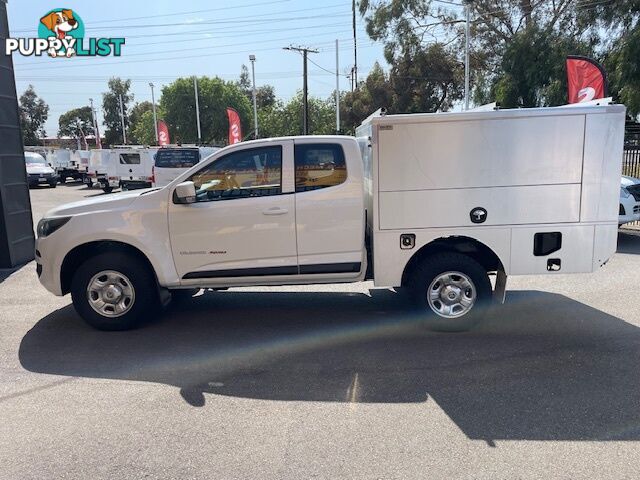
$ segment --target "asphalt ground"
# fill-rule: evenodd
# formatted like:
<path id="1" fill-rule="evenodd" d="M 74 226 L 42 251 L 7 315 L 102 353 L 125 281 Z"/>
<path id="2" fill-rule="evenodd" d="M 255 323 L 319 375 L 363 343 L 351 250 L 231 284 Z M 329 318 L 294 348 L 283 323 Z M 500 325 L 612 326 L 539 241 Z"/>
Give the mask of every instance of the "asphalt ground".
<path id="1" fill-rule="evenodd" d="M 75 313 L 68 297 L 54 297 L 38 284 L 33 262 L 15 271 L 0 271 L 0 479 L 80 478 L 327 479 L 386 479 L 639 478 L 640 468 L 640 234 L 620 230 L 619 251 L 604 269 L 590 275 L 510 278 L 506 305 L 495 311 L 488 322 L 469 334 L 430 334 L 406 310 L 401 296 L 370 284 L 240 289 L 205 293 L 186 303 L 172 305 L 164 314 L 139 331 L 109 333 L 92 330 Z M 54 189 L 32 189 L 34 217 L 59 204 L 103 193 L 75 183 Z"/>

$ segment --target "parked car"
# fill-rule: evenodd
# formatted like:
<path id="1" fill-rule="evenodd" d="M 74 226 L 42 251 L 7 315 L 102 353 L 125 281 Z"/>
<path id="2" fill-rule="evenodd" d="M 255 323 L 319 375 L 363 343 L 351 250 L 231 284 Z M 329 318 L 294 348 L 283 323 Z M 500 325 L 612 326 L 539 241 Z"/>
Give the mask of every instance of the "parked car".
<path id="1" fill-rule="evenodd" d="M 426 318 L 435 330 L 467 330 L 486 314 L 492 301 L 504 302 L 507 275 L 586 273 L 601 268 L 616 251 L 619 195 L 626 108 L 619 105 L 567 107 L 427 114 L 385 115 L 380 111 L 363 121 L 356 136 L 302 136 L 241 142 L 218 151 L 162 188 L 124 193 L 58 207 L 39 221 L 36 248 L 37 272 L 41 283 L 56 296 L 70 293 L 77 312 L 93 327 L 110 331 L 135 327 L 175 293 L 194 288 L 358 282 L 370 278 L 377 287 L 403 287 L 418 308 L 416 319 Z M 496 275 L 494 288 L 489 275 Z"/>
<path id="2" fill-rule="evenodd" d="M 620 195 L 619 218 L 619 225 L 637 221 L 640 221 L 640 179 L 623 175 L 621 179 Z"/>
<path id="3" fill-rule="evenodd" d="M 121 146 L 113 148 L 112 153 L 117 157 L 116 164 L 115 176 L 119 178 L 119 185 L 124 190 L 130 190 L 142 188 L 147 188 L 152 186 L 154 162 L 154 156 L 158 149 L 139 146 Z"/>
<path id="4" fill-rule="evenodd" d="M 53 168 L 48 164 L 43 156 L 37 153 L 28 151 L 24 153 L 26 170 L 29 187 L 32 187 L 40 185 L 48 185 L 53 188 L 57 187 L 58 177 Z"/>
<path id="5" fill-rule="evenodd" d="M 163 147 L 158 150 L 155 156 L 155 162 L 153 172 L 153 185 L 161 187 L 167 185 L 188 170 L 221 148 L 215 147 L 179 146 L 172 146 L 170 147 Z"/>

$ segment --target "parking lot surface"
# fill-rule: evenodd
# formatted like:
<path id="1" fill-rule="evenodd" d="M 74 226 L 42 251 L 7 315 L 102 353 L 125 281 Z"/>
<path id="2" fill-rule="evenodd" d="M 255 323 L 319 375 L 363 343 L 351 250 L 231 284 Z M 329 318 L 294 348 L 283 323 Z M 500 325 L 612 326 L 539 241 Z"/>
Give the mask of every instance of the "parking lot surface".
<path id="1" fill-rule="evenodd" d="M 390 290 L 373 288 L 372 284 L 240 289 L 205 293 L 188 302 L 173 306 L 143 329 L 128 332 L 102 333 L 87 327 L 73 310 L 69 297 L 53 297 L 38 284 L 33 262 L 15 271 L 0 271 L 0 478 L 236 478 L 257 479 L 342 478 L 391 479 L 422 478 L 638 478 L 640 455 L 640 234 L 621 230 L 618 253 L 603 269 L 592 275 L 510 278 L 506 305 L 496 310 L 486 324 L 468 334 L 430 334 L 403 307 L 402 297 Z M 51 207 L 103 192 L 71 184 L 32 190 L 31 197 L 36 221 Z"/>

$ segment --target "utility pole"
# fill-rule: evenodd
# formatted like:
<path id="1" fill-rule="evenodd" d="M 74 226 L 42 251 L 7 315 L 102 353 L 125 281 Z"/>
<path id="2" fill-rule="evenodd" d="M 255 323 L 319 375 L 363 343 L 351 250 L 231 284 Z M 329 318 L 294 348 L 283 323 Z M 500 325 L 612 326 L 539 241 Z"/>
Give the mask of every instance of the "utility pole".
<path id="1" fill-rule="evenodd" d="M 469 64 L 470 36 L 471 7 L 472 0 L 465 0 L 466 25 L 465 26 L 465 79 L 464 96 L 465 110 L 469 110 L 470 96 L 470 68 Z"/>
<path id="2" fill-rule="evenodd" d="M 154 122 L 154 126 L 156 145 L 160 144 L 159 143 L 159 138 L 158 125 L 156 108 L 154 92 L 154 85 L 153 83 L 149 83 L 150 89 L 151 87 L 152 102 L 152 106 Z"/>
<path id="3" fill-rule="evenodd" d="M 290 46 L 288 47 L 284 47 L 285 50 L 296 51 L 303 54 L 303 59 L 303 135 L 308 135 L 309 130 L 308 105 L 308 53 L 318 53 L 318 50 L 309 48 L 297 47 Z"/>
<path id="4" fill-rule="evenodd" d="M 336 133 L 340 135 L 340 93 L 339 70 L 340 70 L 339 63 L 339 41 L 340 40 L 336 39 L 336 90 L 335 94 L 336 110 Z"/>
<path id="5" fill-rule="evenodd" d="M 98 148 L 101 148 L 101 142 L 99 129 L 98 125 L 97 114 L 96 110 L 94 109 L 93 100 L 94 99 L 90 98 L 90 106 L 92 115 L 94 131 L 95 139 L 95 143 Z"/>
<path id="6" fill-rule="evenodd" d="M 356 20 L 356 1 L 352 0 L 352 22 L 353 30 L 354 52 L 354 57 L 353 76 L 354 88 L 357 89 L 358 85 L 358 73 L 357 50 L 357 43 Z"/>
<path id="7" fill-rule="evenodd" d="M 197 81 L 197 77 L 194 76 L 193 80 L 194 80 L 195 103 L 196 109 L 197 130 L 198 136 L 198 144 L 202 143 L 201 127 L 200 118 L 199 105 L 199 101 Z"/>
<path id="8" fill-rule="evenodd" d="M 258 126 L 257 103 L 257 97 L 255 77 L 255 65 L 256 57 L 252 53 L 249 57 L 252 67 L 252 95 L 253 99 L 254 121 L 254 138 L 257 139 L 258 137 Z"/>
<path id="9" fill-rule="evenodd" d="M 120 112 L 122 129 L 123 139 L 123 144 L 127 145 L 126 132 L 125 121 L 124 110 L 123 99 L 122 95 L 119 95 Z"/>

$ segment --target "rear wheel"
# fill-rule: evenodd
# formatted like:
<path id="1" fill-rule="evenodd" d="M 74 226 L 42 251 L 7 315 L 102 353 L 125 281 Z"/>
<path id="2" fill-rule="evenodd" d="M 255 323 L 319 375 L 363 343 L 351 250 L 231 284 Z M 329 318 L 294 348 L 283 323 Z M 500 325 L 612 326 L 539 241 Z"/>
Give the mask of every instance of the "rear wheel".
<path id="1" fill-rule="evenodd" d="M 112 192 L 113 191 L 113 187 L 103 187 L 102 189 L 104 193 L 108 193 L 107 194 Z"/>
<path id="2" fill-rule="evenodd" d="M 436 331 L 456 332 L 469 330 L 483 319 L 490 305 L 492 294 L 492 287 L 486 271 L 480 264 L 468 256 L 456 253 L 444 253 L 425 258 L 420 264 L 415 267 L 408 280 L 407 289 L 414 302 L 420 311 L 428 315 L 428 324 L 430 328 Z"/>
<path id="3" fill-rule="evenodd" d="M 147 265 L 135 256 L 117 252 L 99 254 L 85 261 L 76 271 L 72 280 L 71 291 L 74 307 L 78 313 L 89 325 L 101 330 L 127 330 L 139 326 L 143 320 L 157 311 L 159 304 L 155 278 Z"/>

